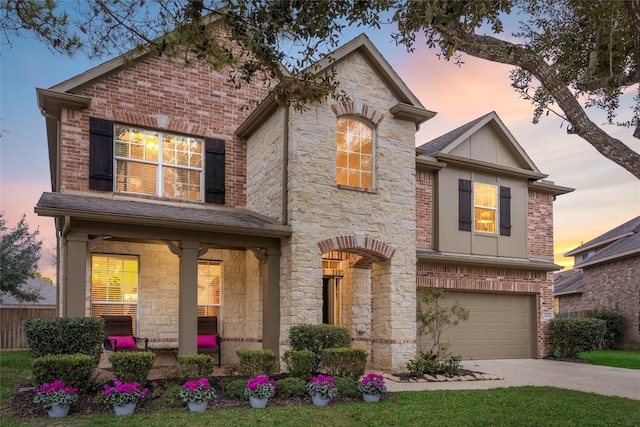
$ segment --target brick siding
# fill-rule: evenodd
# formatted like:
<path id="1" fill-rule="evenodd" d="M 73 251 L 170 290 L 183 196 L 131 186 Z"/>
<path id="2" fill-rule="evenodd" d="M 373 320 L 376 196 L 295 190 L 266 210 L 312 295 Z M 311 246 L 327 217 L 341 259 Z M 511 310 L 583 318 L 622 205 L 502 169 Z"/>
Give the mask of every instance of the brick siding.
<path id="1" fill-rule="evenodd" d="M 233 133 L 247 116 L 251 109 L 241 111 L 242 106 L 252 106 L 267 94 L 268 88 L 260 82 L 245 85 L 237 90 L 229 80 L 229 72 L 216 72 L 204 64 L 193 64 L 188 67 L 171 59 L 149 56 L 134 67 L 130 67 L 103 79 L 83 89 L 80 94 L 92 98 L 91 107 L 82 111 L 64 111 L 61 125 L 62 145 L 60 190 L 90 191 L 88 187 L 89 165 L 89 120 L 91 116 L 142 127 L 157 128 L 155 114 L 162 114 L 168 117 L 166 131 L 191 135 L 197 137 L 211 137 L 226 140 L 226 207 L 245 207 L 246 167 L 246 144 Z"/>
<path id="2" fill-rule="evenodd" d="M 553 246 L 553 204 L 554 196 L 534 191 L 530 191 L 528 197 L 528 251 L 530 256 L 552 260 L 554 255 Z"/>
<path id="3" fill-rule="evenodd" d="M 416 175 L 416 240 L 417 246 L 432 248 L 432 231 L 433 187 L 433 174 L 427 171 L 417 170 Z"/>

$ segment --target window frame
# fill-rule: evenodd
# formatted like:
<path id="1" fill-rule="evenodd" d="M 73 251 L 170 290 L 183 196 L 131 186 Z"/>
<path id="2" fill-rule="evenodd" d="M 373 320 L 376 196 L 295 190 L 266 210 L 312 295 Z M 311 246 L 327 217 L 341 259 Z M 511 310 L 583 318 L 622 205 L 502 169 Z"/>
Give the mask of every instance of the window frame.
<path id="1" fill-rule="evenodd" d="M 216 260 L 202 259 L 198 259 L 198 281 L 197 285 L 198 289 L 198 299 L 196 303 L 196 310 L 200 316 L 200 307 L 204 308 L 205 312 L 203 315 L 212 315 L 206 312 L 207 307 L 217 307 L 218 329 L 221 330 L 222 318 L 223 309 L 222 305 L 223 299 L 223 287 L 222 282 L 223 274 L 222 261 Z M 211 304 L 209 303 L 205 304 L 201 304 L 199 300 L 200 286 L 200 266 L 205 264 L 218 266 L 219 270 L 218 279 L 218 283 L 219 303 L 215 304 Z"/>
<path id="2" fill-rule="evenodd" d="M 473 181 L 472 199 L 473 201 L 472 211 L 473 231 L 479 233 L 498 234 L 499 226 L 499 187 L 498 185 L 486 183 L 478 181 Z M 477 228 L 479 223 L 483 219 L 476 219 L 476 214 L 478 210 L 488 211 L 493 212 L 493 221 L 489 220 L 493 225 L 493 230 L 482 230 Z M 493 206 L 478 204 L 478 187 L 480 186 L 493 187 Z"/>
<path id="3" fill-rule="evenodd" d="M 340 188 L 354 189 L 364 191 L 375 191 L 377 175 L 376 173 L 377 139 L 377 134 L 375 126 L 358 116 L 342 116 L 337 118 L 336 123 L 336 127 L 335 148 L 336 152 L 335 162 L 335 179 L 336 185 Z M 352 121 L 369 129 L 371 133 L 370 143 L 371 147 L 371 154 L 363 154 L 362 149 L 362 135 L 351 134 L 347 132 L 339 132 L 339 121 L 348 121 Z M 339 150 L 339 135 L 344 135 L 345 140 L 350 137 L 355 137 L 359 138 L 360 151 Z M 368 187 L 362 185 L 362 181 L 363 173 L 370 172 L 362 168 L 362 156 L 370 156 L 371 160 L 371 185 Z M 360 156 L 359 169 L 349 168 L 350 156 L 357 153 Z M 358 171 L 360 185 L 352 185 L 349 182 L 349 171 Z M 346 183 L 339 183 L 339 170 L 344 168 L 346 175 Z M 339 166 L 340 162 L 339 157 L 341 152 L 345 153 L 346 161 L 346 167 Z M 347 129 L 350 124 L 347 122 Z M 345 141 L 345 146 L 349 144 Z"/>
<path id="4" fill-rule="evenodd" d="M 205 200 L 205 159 L 206 155 L 205 148 L 205 138 L 192 136 L 150 128 L 120 123 L 114 123 L 113 144 L 113 192 L 152 196 L 170 199 L 200 202 Z M 125 166 L 129 164 L 149 165 L 155 167 L 155 193 L 150 193 L 118 189 L 118 181 L 121 175 L 118 171 L 119 161 Z M 157 158 L 155 161 L 144 158 L 129 157 L 118 154 L 118 140 L 129 145 L 131 141 L 119 140 L 120 131 L 127 131 L 155 135 L 156 141 Z M 164 154 L 165 147 L 163 147 L 165 138 L 176 137 L 182 139 L 190 139 L 200 144 L 200 167 L 188 166 L 169 163 Z M 166 189 L 172 184 L 166 182 L 164 178 L 165 169 L 199 173 L 198 185 L 199 189 L 199 198 L 179 197 L 164 194 Z M 174 181 L 189 186 L 190 182 Z M 192 192 L 187 189 L 187 195 Z M 146 155 L 146 147 L 144 147 L 144 152 Z"/>
<path id="5" fill-rule="evenodd" d="M 91 264 L 90 279 L 90 309 L 92 317 L 99 317 L 103 315 L 131 315 L 126 307 L 133 307 L 133 330 L 135 335 L 138 322 L 139 309 L 138 311 L 140 290 L 140 258 L 136 255 L 131 255 L 104 253 L 92 253 L 90 259 Z M 98 285 L 94 281 L 95 274 L 100 274 L 95 270 L 94 263 L 94 257 L 112 258 L 124 264 L 125 261 L 136 261 L 136 268 L 135 301 L 125 301 L 122 289 L 123 283 L 119 283 L 123 296 L 120 301 L 94 299 L 94 287 Z M 117 313 L 109 311 L 101 313 L 96 313 L 94 306 L 122 306 L 122 309 Z M 107 285 L 101 285 L 108 289 L 111 285 L 108 282 L 112 279 L 108 275 L 106 279 Z M 110 274 L 110 269 L 105 271 Z M 120 272 L 124 275 L 125 271 Z"/>

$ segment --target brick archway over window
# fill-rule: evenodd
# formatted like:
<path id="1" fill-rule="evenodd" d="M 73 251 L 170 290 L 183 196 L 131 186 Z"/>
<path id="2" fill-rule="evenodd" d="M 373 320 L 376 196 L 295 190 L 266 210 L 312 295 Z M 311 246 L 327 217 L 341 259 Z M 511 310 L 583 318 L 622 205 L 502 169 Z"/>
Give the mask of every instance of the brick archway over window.
<path id="1" fill-rule="evenodd" d="M 384 262 L 390 260 L 394 255 L 396 250 L 388 245 L 378 240 L 371 238 L 359 233 L 354 233 L 353 235 L 347 236 L 337 236 L 319 242 L 318 246 L 323 254 L 328 252 L 337 251 L 347 252 L 356 254 L 362 257 L 352 266 L 356 268 L 370 268 L 373 262 Z"/>
<path id="2" fill-rule="evenodd" d="M 370 121 L 376 126 L 380 124 L 384 118 L 382 113 L 374 108 L 360 101 L 349 101 L 347 102 L 331 104 L 331 108 L 334 114 L 338 117 L 346 115 L 353 115 L 360 116 Z"/>

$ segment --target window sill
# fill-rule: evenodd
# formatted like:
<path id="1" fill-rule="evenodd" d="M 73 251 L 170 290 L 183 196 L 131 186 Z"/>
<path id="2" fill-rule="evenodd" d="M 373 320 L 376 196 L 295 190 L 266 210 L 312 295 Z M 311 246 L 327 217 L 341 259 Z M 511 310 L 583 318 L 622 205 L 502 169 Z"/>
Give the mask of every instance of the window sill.
<path id="1" fill-rule="evenodd" d="M 374 194 L 378 194 L 378 193 L 377 189 L 369 189 L 358 187 L 348 186 L 346 185 L 336 184 L 337 188 L 340 189 L 354 191 L 368 193 Z"/>

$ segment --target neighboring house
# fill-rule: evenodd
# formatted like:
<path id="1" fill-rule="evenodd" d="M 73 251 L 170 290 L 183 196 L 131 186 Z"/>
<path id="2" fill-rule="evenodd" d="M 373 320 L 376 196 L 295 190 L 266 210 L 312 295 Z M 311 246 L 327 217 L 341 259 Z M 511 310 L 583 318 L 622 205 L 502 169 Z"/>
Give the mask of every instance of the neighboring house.
<path id="1" fill-rule="evenodd" d="M 21 287 L 24 291 L 39 291 L 39 297 L 37 301 L 33 302 L 25 302 L 19 301 L 13 296 L 9 294 L 0 294 L 0 307 L 6 307 L 11 306 L 15 307 L 24 306 L 56 306 L 56 286 L 49 281 L 41 279 L 40 277 L 34 277 L 28 279 L 26 283 Z"/>
<path id="2" fill-rule="evenodd" d="M 423 106 L 367 38 L 362 34 L 319 63 L 320 72 L 332 69 L 352 101 L 316 103 L 303 112 L 278 107 L 268 88 L 255 82 L 238 90 L 228 83 L 228 71 L 216 72 L 199 63 L 187 68 L 169 59 L 148 55 L 126 63 L 115 59 L 48 89 L 37 89 L 39 106 L 46 117 L 53 192 L 43 194 L 35 209 L 39 215 L 54 217 L 60 238 L 60 316 L 97 316 L 108 313 L 126 313 L 134 317 L 138 335 L 149 337 L 151 347 L 178 346 L 180 354 L 196 353 L 196 316 L 217 315 L 223 340 L 222 362 L 235 362 L 237 349 L 266 348 L 281 354 L 287 349 L 288 328 L 298 324 L 336 323 L 348 326 L 355 346 L 369 351 L 371 368 L 398 371 L 415 355 L 418 341 L 415 318 L 417 289 L 428 286 L 447 288 L 473 306 L 471 319 L 453 348 L 466 357 L 540 357 L 549 353 L 546 323 L 553 311 L 553 236 L 552 203 L 555 196 L 572 190 L 547 182 L 494 112 L 417 149 L 414 139 L 417 128 L 436 114 Z M 262 100 L 254 110 L 244 111 L 239 107 Z"/>
<path id="3" fill-rule="evenodd" d="M 555 278 L 555 295 L 559 313 L 571 313 L 591 310 L 597 308 L 618 309 L 624 319 L 624 328 L 622 340 L 617 346 L 623 349 L 640 350 L 640 216 L 631 220 L 572 250 L 564 255 L 574 257 L 574 269 L 557 274 Z"/>

